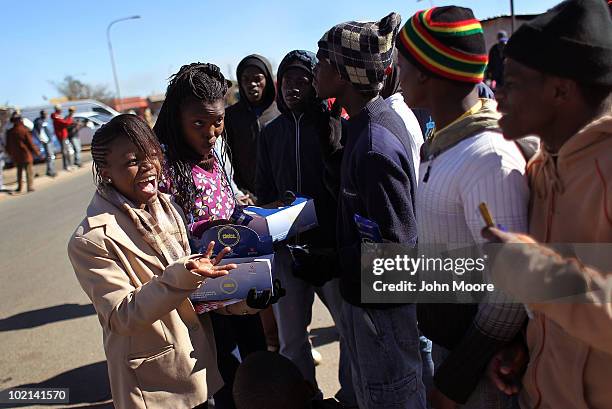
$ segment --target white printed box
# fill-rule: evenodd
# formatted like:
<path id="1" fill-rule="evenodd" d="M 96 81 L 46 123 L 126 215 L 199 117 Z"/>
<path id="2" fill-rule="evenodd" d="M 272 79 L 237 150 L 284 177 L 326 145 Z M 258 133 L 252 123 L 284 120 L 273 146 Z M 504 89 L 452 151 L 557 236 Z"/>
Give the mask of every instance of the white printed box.
<path id="1" fill-rule="evenodd" d="M 281 241 L 285 239 L 314 228 L 318 226 L 318 222 L 313 199 L 298 196 L 295 201 L 289 206 L 269 209 L 252 206 L 245 207 L 245 213 L 253 217 L 247 226 L 262 236 L 270 235 L 274 241 Z"/>
<path id="2" fill-rule="evenodd" d="M 247 258 L 234 258 L 224 259 L 221 264 L 237 263 L 237 268 L 230 271 L 228 275 L 207 280 L 195 291 L 191 294 L 190 299 L 195 303 L 214 303 L 230 301 L 231 300 L 235 302 L 246 299 L 249 291 L 254 287 L 258 293 L 272 289 L 272 281 L 271 268 L 273 260 L 273 254 Z"/>

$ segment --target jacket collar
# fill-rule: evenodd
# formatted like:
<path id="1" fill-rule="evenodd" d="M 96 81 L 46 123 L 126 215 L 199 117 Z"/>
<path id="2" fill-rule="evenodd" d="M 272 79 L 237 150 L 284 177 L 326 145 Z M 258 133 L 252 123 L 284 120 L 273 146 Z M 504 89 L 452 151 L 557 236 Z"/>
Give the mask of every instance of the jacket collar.
<path id="1" fill-rule="evenodd" d="M 379 96 L 378 96 L 367 103 L 364 109 L 368 112 L 370 116 L 374 116 L 378 114 L 384 110 L 388 108 L 383 98 Z"/>
<path id="2" fill-rule="evenodd" d="M 137 256 L 162 270 L 165 268 L 163 263 L 153 248 L 147 243 L 144 240 L 127 214 L 102 197 L 97 191 L 93 197 L 87 209 L 87 219 L 90 228 L 92 228 L 104 226 L 106 235 Z"/>
<path id="3" fill-rule="evenodd" d="M 371 118 L 376 116 L 387 108 L 387 106 L 385 102 L 379 95 L 368 102 L 357 115 L 351 116 L 348 120 L 348 128 L 354 132 L 361 129 L 364 123 L 365 123 Z"/>

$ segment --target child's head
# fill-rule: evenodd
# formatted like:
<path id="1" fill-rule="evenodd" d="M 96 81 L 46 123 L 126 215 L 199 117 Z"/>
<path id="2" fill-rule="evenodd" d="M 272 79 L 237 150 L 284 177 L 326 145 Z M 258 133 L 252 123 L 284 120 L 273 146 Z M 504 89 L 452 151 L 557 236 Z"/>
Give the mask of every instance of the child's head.
<path id="1" fill-rule="evenodd" d="M 91 146 L 91 152 L 93 160 L 95 184 L 99 187 L 112 186 L 135 205 L 145 204 L 156 197 L 161 167 L 161 149 L 156 137 L 145 121 L 134 115 L 124 114 L 116 117 L 99 129 L 94 135 Z"/>
<path id="2" fill-rule="evenodd" d="M 260 351 L 251 354 L 245 359 L 236 372 L 233 388 L 233 395 L 237 409 L 307 409 L 311 407 L 311 402 L 316 393 L 313 386 L 305 380 L 298 368 L 287 358 L 277 353 Z"/>
<path id="3" fill-rule="evenodd" d="M 212 64 L 193 63 L 184 66 L 171 78 L 164 101 L 154 128 L 155 133 L 164 147 L 169 174 L 173 186 L 177 192 L 176 200 L 185 210 L 192 201 L 193 183 L 191 171 L 193 164 L 200 164 L 206 169 L 210 169 L 214 162 L 214 147 L 216 140 L 224 131 L 225 95 L 228 89 L 228 83 L 216 65 Z"/>

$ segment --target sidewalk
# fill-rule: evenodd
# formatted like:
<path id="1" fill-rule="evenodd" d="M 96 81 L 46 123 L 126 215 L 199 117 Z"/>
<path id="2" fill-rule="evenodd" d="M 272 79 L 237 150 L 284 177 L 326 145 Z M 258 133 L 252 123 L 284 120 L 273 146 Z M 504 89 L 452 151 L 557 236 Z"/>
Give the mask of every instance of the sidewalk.
<path id="1" fill-rule="evenodd" d="M 46 175 L 46 163 L 42 163 L 34 164 L 34 188 L 35 190 L 46 186 L 53 183 L 53 181 L 63 179 L 74 174 L 84 172 L 91 172 L 91 153 L 89 149 L 83 150 L 81 156 L 82 164 L 82 168 L 75 168 L 75 171 L 69 172 L 62 170 L 62 160 L 61 155 L 56 155 L 55 164 L 55 168 L 58 175 L 54 178 L 50 177 Z M 5 190 L 0 191 L 0 201 L 10 197 L 24 195 L 26 190 L 24 186 L 23 193 L 15 193 L 14 190 L 17 186 L 16 173 L 16 167 L 11 167 L 13 168 L 3 170 Z M 25 174 L 24 176 L 24 184 L 25 186 Z"/>

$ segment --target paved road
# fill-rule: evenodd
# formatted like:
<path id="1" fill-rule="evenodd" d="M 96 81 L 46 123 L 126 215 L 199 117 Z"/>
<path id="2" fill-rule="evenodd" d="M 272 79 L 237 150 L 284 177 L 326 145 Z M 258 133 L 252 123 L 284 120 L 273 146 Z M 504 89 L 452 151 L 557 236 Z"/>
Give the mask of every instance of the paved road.
<path id="1" fill-rule="evenodd" d="M 66 254 L 67 240 L 83 216 L 94 189 L 89 166 L 70 174 L 64 174 L 54 180 L 43 178 L 37 179 L 36 191 L 26 195 L 4 197 L 0 202 L 0 348 L 0 389 L 12 387 L 70 387 L 71 407 L 104 409 L 111 408 L 105 362 L 101 341 L 101 330 L 91 304 L 78 285 Z M 338 345 L 330 316 L 317 299 L 313 316 L 313 341 L 324 357 L 324 363 L 317 369 L 320 386 L 326 396 L 331 396 L 337 389 L 336 373 L 337 369 Z"/>

